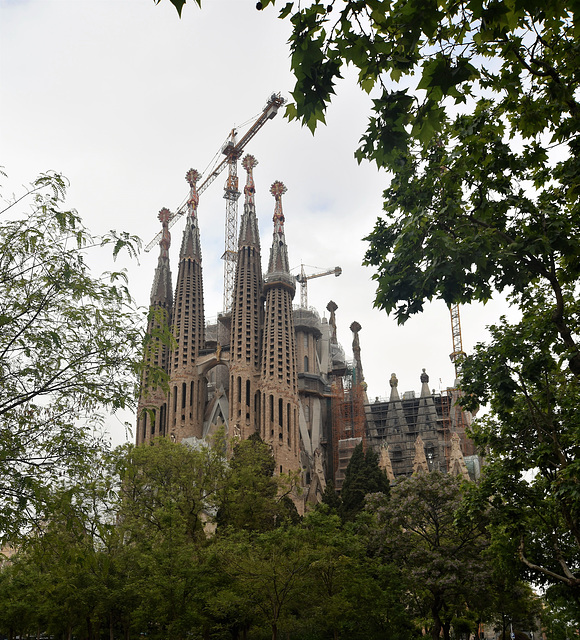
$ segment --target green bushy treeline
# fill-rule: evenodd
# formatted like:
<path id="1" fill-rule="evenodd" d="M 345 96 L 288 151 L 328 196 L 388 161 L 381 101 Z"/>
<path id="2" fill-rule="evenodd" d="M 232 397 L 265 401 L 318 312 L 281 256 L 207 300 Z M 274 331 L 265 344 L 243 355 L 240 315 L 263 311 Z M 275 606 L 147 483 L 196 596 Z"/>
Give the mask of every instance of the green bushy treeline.
<path id="1" fill-rule="evenodd" d="M 490 545 L 488 515 L 461 512 L 466 487 L 456 478 L 435 473 L 411 477 L 390 488 L 373 452 L 356 448 L 340 497 L 328 485 L 322 503 L 301 518 L 294 505 L 295 478 L 274 478 L 274 462 L 268 446 L 256 437 L 236 444 L 228 463 L 222 443 L 198 450 L 159 439 L 155 446 L 123 447 L 87 469 L 83 482 L 65 483 L 48 497 L 36 531 L 17 546 L 18 550 L 0 571 L 0 630 L 7 638 L 158 639 L 373 639 L 410 640 L 427 634 L 434 638 L 469 637 L 483 620 L 506 632 L 506 621 L 523 630 L 531 630 L 539 602 L 508 560 Z"/>

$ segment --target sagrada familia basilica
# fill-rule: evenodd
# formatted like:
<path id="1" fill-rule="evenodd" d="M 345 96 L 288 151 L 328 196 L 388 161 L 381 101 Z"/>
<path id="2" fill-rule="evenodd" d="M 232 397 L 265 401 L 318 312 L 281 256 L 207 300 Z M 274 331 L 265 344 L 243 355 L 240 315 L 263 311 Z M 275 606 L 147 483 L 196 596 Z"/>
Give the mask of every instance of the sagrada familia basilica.
<path id="1" fill-rule="evenodd" d="M 379 452 L 382 466 L 390 478 L 436 469 L 474 478 L 479 474 L 479 459 L 465 432 L 472 418 L 455 404 L 459 393 L 455 388 L 438 394 L 429 389 L 429 377 L 423 369 L 420 395 L 408 391 L 400 396 L 395 373 L 390 380 L 391 392 L 389 400 L 368 401 L 359 345 L 360 323 L 351 322 L 353 359 L 350 363 L 337 339 L 337 304 L 331 300 L 327 306 L 328 320 L 313 309 L 293 304 L 298 279 L 290 273 L 282 199 L 286 188 L 282 182 L 274 182 L 269 190 L 273 197 L 273 232 L 266 269 L 263 273 L 253 174 L 256 159 L 247 154 L 241 163 L 246 173 L 231 310 L 218 316 L 217 322 L 205 323 L 201 242 L 197 215 L 199 174 L 191 169 L 186 176 L 190 189 L 175 285 L 171 281 L 169 211 L 163 208 L 158 215 L 162 225 L 159 257 L 151 294 L 146 361 L 165 370 L 169 381 L 169 392 L 144 375 L 138 409 L 136 444 L 148 443 L 160 435 L 195 446 L 222 428 L 228 439 L 244 439 L 257 432 L 271 447 L 276 463 L 276 473 L 299 472 L 302 486 L 301 506 L 319 501 L 329 479 L 340 490 L 351 454 L 358 442 Z M 158 338 L 165 327 L 172 335 L 169 341 Z"/>

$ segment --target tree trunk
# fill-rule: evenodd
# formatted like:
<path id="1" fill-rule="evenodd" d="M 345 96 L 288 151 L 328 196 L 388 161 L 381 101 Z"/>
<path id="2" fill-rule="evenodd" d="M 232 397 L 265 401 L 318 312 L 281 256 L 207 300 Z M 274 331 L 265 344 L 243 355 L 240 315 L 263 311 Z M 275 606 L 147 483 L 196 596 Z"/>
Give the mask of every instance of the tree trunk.
<path id="1" fill-rule="evenodd" d="M 276 622 L 275 624 L 274 622 L 272 625 L 272 640 L 277 640 L 278 631 Z"/>
<path id="2" fill-rule="evenodd" d="M 439 612 L 441 607 L 437 602 L 432 606 L 431 611 L 433 619 L 433 626 L 431 632 L 432 640 L 439 640 L 442 627 L 441 618 L 440 620 Z"/>

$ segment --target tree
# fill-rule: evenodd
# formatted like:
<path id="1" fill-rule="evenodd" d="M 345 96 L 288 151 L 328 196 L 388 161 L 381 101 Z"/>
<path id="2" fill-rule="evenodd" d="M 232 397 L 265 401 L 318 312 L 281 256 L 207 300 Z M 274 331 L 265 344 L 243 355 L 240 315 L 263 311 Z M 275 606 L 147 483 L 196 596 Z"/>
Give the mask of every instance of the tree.
<path id="1" fill-rule="evenodd" d="M 124 546 L 122 560 L 127 571 L 124 588 L 133 600 L 130 616 L 132 628 L 137 632 L 158 638 L 184 638 L 190 630 L 205 623 L 202 602 L 207 580 L 204 550 L 206 542 L 206 523 L 211 523 L 217 507 L 217 496 L 224 480 L 225 460 L 220 442 L 196 449 L 161 438 L 149 444 L 121 449 L 118 453 L 116 466 L 119 479 L 120 503 L 118 516 L 120 533 Z"/>
<path id="2" fill-rule="evenodd" d="M 358 524 L 345 523 L 325 505 L 304 516 L 303 525 L 313 558 L 305 582 L 307 601 L 302 610 L 302 617 L 306 619 L 314 632 L 318 631 L 320 637 L 349 638 L 356 639 L 386 637 L 402 640 L 413 636 L 406 610 L 406 599 L 409 595 L 402 592 L 403 587 L 392 566 L 368 553 L 366 538 L 361 532 Z"/>
<path id="3" fill-rule="evenodd" d="M 94 434 L 101 424 L 104 413 L 134 406 L 138 366 L 137 356 L 143 336 L 142 323 L 127 288 L 123 271 L 94 276 L 88 265 L 88 252 L 112 243 L 114 256 L 124 247 L 133 253 L 139 242 L 126 234 L 97 237 L 89 234 L 76 211 L 62 209 L 67 183 L 59 174 L 42 174 L 21 197 L 14 198 L 0 213 L 0 419 L 0 537 L 14 538 L 21 527 L 35 515 L 35 503 L 46 486 L 62 472 L 74 474 L 101 444 Z M 14 215 L 15 207 L 30 202 L 31 212 L 21 217 Z"/>
<path id="4" fill-rule="evenodd" d="M 8 615 L 0 620 L 0 628 L 7 633 L 13 630 L 33 632 L 38 638 L 42 634 L 67 637 L 74 633 L 91 640 L 100 636 L 98 629 L 107 626 L 112 630 L 117 618 L 117 593 L 113 594 L 117 581 L 115 558 L 120 546 L 115 523 L 115 479 L 108 471 L 107 460 L 99 457 L 86 466 L 83 480 L 72 484 L 68 479 L 53 489 L 42 505 L 43 511 L 38 514 L 41 525 L 33 535 L 24 540 L 2 575 L 4 583 L 2 607 Z"/>
<path id="5" fill-rule="evenodd" d="M 390 487 L 389 481 L 385 473 L 378 465 L 378 455 L 371 447 L 364 454 L 361 442 L 355 448 L 346 470 L 340 497 L 342 501 L 341 513 L 344 520 L 354 520 L 357 514 L 362 511 L 367 494 L 380 493 L 388 495 Z"/>
<path id="6" fill-rule="evenodd" d="M 459 478 L 437 472 L 427 474 L 419 474 L 401 481 L 392 489 L 390 500 L 379 494 L 368 497 L 367 510 L 374 515 L 375 523 L 370 532 L 372 548 L 399 568 L 399 579 L 417 602 L 419 615 L 426 615 L 424 623 L 429 626 L 433 640 L 438 640 L 442 632 L 445 640 L 449 640 L 452 619 L 466 610 L 466 605 L 475 608 L 486 594 L 490 571 L 483 554 L 488 544 L 485 532 L 485 521 L 473 519 L 460 522 L 455 515 L 461 505 L 463 492 Z"/>
<path id="7" fill-rule="evenodd" d="M 218 530 L 228 527 L 255 532 L 262 532 L 275 528 L 285 521 L 297 522 L 299 517 L 295 506 L 289 496 L 295 485 L 294 478 L 285 476 L 274 477 L 275 461 L 270 447 L 257 433 L 235 444 L 226 479 L 220 492 L 217 516 Z"/>
<path id="8" fill-rule="evenodd" d="M 580 429 L 577 416 L 580 399 L 579 379 L 561 362 L 566 350 L 558 346 L 557 334 L 546 299 L 550 294 L 538 286 L 528 298 L 520 322 L 511 324 L 504 319 L 498 325 L 491 327 L 491 345 L 477 345 L 474 353 L 463 365 L 463 387 L 467 395 L 466 402 L 471 408 L 477 402 L 489 403 L 492 413 L 474 424 L 474 439 L 487 454 L 486 472 L 478 493 L 478 500 L 490 500 L 494 508 L 495 531 L 520 559 L 533 579 L 548 585 L 561 584 L 580 605 L 580 576 L 578 572 L 580 556 Z M 570 299 L 569 304 L 577 314 L 578 302 Z"/>
<path id="9" fill-rule="evenodd" d="M 246 622 L 249 616 L 255 623 L 263 622 L 270 628 L 272 640 L 277 640 L 280 631 L 291 627 L 297 614 L 306 600 L 304 589 L 306 576 L 313 558 L 303 532 L 298 525 L 278 528 L 253 535 L 249 531 L 240 530 L 216 541 L 214 552 L 219 556 L 221 569 L 228 578 L 231 585 L 228 599 L 242 604 L 245 610 Z"/>

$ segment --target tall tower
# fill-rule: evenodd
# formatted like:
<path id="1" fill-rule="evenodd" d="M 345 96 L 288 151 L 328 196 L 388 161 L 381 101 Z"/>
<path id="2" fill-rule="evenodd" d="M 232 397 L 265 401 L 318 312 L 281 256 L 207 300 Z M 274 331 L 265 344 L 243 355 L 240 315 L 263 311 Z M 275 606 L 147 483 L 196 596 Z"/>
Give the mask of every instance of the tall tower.
<path id="1" fill-rule="evenodd" d="M 246 439 L 253 433 L 259 430 L 260 400 L 260 364 L 262 332 L 264 315 L 263 304 L 263 287 L 259 232 L 255 209 L 253 169 L 258 163 L 253 156 L 247 154 L 241 163 L 247 173 L 244 210 L 241 220 L 238 244 L 238 255 L 232 309 L 230 353 L 230 381 L 229 424 L 230 434 Z"/>
<path id="2" fill-rule="evenodd" d="M 167 426 L 167 396 L 158 381 L 153 379 L 154 370 L 168 372 L 169 347 L 162 338 L 171 325 L 173 300 L 169 253 L 171 239 L 169 229 L 170 210 L 162 208 L 158 217 L 162 224 L 162 236 L 160 242 L 160 253 L 152 287 L 144 352 L 144 363 L 146 367 L 142 377 L 137 416 L 136 444 L 141 444 L 157 436 L 165 435 Z"/>
<path id="3" fill-rule="evenodd" d="M 200 237 L 197 216 L 199 197 L 195 188 L 201 174 L 191 168 L 186 175 L 186 179 L 190 186 L 190 196 L 187 204 L 188 212 L 180 253 L 172 328 L 175 344 L 170 358 L 169 369 L 170 382 L 168 435 L 178 442 L 187 437 L 202 438 L 203 416 L 207 391 L 203 376 L 197 373 L 196 360 L 204 346 L 204 310 Z"/>
<path id="4" fill-rule="evenodd" d="M 267 442 L 271 443 L 278 467 L 276 471 L 282 473 L 299 469 L 298 397 L 295 343 L 292 303 L 295 292 L 295 279 L 290 273 L 284 233 L 284 218 L 281 199 L 287 188 L 282 183 L 276 180 L 270 190 L 276 201 L 273 219 L 274 231 L 268 269 L 264 282 L 264 290 L 266 298 L 262 358 L 262 389 L 261 436 Z"/>

